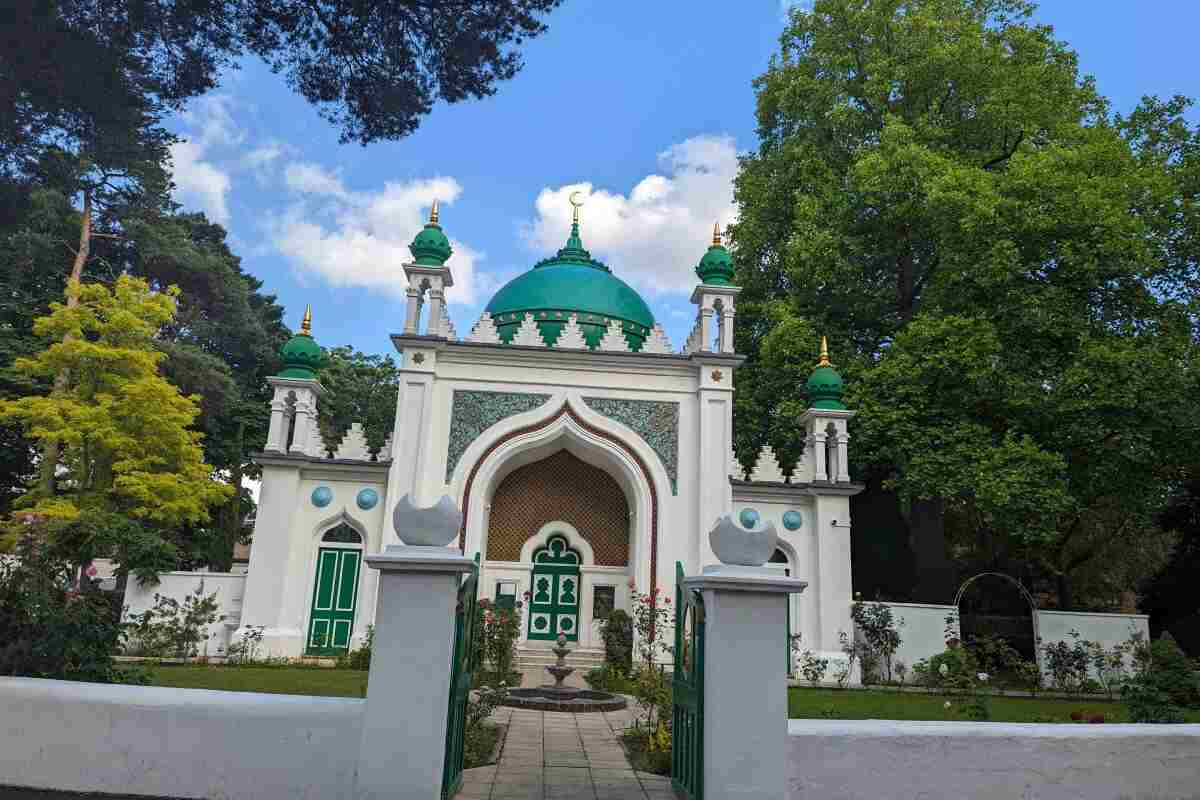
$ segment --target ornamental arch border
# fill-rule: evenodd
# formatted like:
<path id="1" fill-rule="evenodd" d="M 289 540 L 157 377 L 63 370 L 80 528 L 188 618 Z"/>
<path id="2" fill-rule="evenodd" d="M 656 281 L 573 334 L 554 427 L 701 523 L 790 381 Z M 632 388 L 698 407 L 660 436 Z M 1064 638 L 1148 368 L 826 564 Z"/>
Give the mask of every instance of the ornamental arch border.
<path id="1" fill-rule="evenodd" d="M 636 580 L 640 565 L 645 564 L 648 570 L 645 583 L 652 594 L 658 583 L 658 538 L 660 498 L 669 494 L 669 479 L 654 453 L 636 432 L 589 409 L 574 392 L 559 394 L 538 408 L 496 424 L 483 433 L 463 454 L 452 480 L 453 494 L 459 496 L 463 517 L 459 538 L 459 552 L 466 552 L 467 540 L 473 529 L 479 532 L 478 550 L 486 554 L 488 495 L 510 470 L 547 456 L 557 449 L 564 449 L 609 473 L 625 491 L 630 508 L 631 554 L 629 561 Z M 484 496 L 480 496 L 479 485 L 484 487 Z M 555 408 L 547 414 L 547 406 Z"/>
<path id="2" fill-rule="evenodd" d="M 1039 610 L 1033 597 L 1020 581 L 1014 577 L 1005 573 L 988 571 L 976 574 L 970 577 L 963 582 L 956 593 L 953 605 L 958 624 L 960 640 L 962 636 L 962 627 L 961 600 L 965 592 L 970 585 L 980 578 L 989 577 L 1001 578 L 1016 586 L 1021 596 L 1029 606 L 1034 648 L 1034 656 L 1040 670 L 1043 666 L 1040 645 L 1041 641 L 1039 621 Z"/>

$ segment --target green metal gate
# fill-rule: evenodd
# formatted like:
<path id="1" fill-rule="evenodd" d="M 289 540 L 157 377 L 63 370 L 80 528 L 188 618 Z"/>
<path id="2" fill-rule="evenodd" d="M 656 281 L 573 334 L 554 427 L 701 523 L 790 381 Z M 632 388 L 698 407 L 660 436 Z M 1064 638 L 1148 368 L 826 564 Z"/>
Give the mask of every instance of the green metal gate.
<path id="1" fill-rule="evenodd" d="M 703 717 L 705 624 L 703 600 L 698 591 L 684 591 L 682 584 L 684 576 L 682 563 L 676 562 L 676 588 L 675 651 L 673 685 L 672 750 L 672 786 L 677 793 L 688 800 L 703 800 Z"/>
<path id="2" fill-rule="evenodd" d="M 455 616 L 455 635 L 452 654 L 446 737 L 441 797 L 446 800 L 454 796 L 461 789 L 463 765 L 467 706 L 473 682 L 474 653 L 477 595 L 479 575 L 479 556 L 477 553 L 472 571 L 465 576 L 459 588 Z"/>
<path id="3" fill-rule="evenodd" d="M 578 613 L 581 557 L 578 552 L 569 547 L 567 539 L 559 533 L 548 538 L 547 544 L 534 552 L 531 594 L 529 606 L 528 640 L 554 641 L 561 632 L 569 642 L 578 641 Z"/>

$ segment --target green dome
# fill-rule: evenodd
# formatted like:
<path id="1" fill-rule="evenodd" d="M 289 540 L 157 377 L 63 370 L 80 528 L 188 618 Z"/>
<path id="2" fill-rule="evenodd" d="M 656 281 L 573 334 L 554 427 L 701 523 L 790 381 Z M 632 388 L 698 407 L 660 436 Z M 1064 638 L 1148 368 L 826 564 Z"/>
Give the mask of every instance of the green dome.
<path id="1" fill-rule="evenodd" d="M 574 223 L 567 244 L 553 257 L 542 261 L 501 288 L 484 309 L 490 313 L 502 341 L 511 342 L 526 313 L 533 314 L 544 342 L 552 346 L 572 314 L 576 314 L 589 348 L 596 349 L 606 330 L 610 319 L 619 319 L 631 350 L 640 350 L 654 323 L 653 315 L 644 300 L 627 284 L 612 274 L 606 265 L 593 259 L 580 240 L 578 223 Z"/>
<path id="2" fill-rule="evenodd" d="M 442 266 L 451 255 L 452 251 L 449 241 L 438 222 L 438 206 L 436 200 L 432 207 L 429 221 L 413 240 L 409 247 L 417 265 L 427 266 Z"/>
<path id="3" fill-rule="evenodd" d="M 281 349 L 280 354 L 284 367 L 277 377 L 316 380 L 316 371 L 325 365 L 326 358 L 322 349 L 311 336 L 311 309 L 306 309 L 300 332 L 291 338 Z"/>
<path id="4" fill-rule="evenodd" d="M 731 285 L 734 277 L 734 267 L 731 255 L 721 242 L 721 236 L 719 225 L 714 225 L 714 236 L 712 244 L 695 269 L 696 273 L 704 284 L 713 285 Z"/>
<path id="5" fill-rule="evenodd" d="M 846 406 L 842 402 L 844 391 L 844 384 L 842 378 L 833 368 L 829 362 L 826 342 L 824 336 L 822 340 L 820 360 L 807 382 L 806 387 L 809 396 L 810 408 L 832 410 L 846 410 Z"/>

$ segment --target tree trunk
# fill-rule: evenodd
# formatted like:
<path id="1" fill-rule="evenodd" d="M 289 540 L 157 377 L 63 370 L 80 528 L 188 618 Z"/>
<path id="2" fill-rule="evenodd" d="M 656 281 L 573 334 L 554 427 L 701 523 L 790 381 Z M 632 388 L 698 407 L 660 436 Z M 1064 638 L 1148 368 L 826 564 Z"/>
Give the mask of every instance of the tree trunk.
<path id="1" fill-rule="evenodd" d="M 1073 606 L 1073 599 L 1071 589 L 1070 581 L 1067 575 L 1063 574 L 1056 575 L 1056 589 L 1058 597 L 1058 604 L 1059 610 L 1071 610 Z"/>
<path id="2" fill-rule="evenodd" d="M 68 283 L 81 281 L 82 272 L 90 254 L 90 241 L 92 237 L 92 199 L 90 190 L 84 190 L 79 244 L 76 251 Z M 59 460 L 60 450 L 58 440 L 48 439 L 44 444 L 38 482 L 39 489 L 44 496 L 51 497 L 56 492 L 56 470 Z M 52 394 L 61 394 L 66 388 L 70 376 L 64 369 L 56 377 Z M 75 294 L 67 293 L 67 308 L 75 308 L 78 304 L 78 298 Z M 69 341 L 69 335 L 66 335 L 63 342 Z"/>

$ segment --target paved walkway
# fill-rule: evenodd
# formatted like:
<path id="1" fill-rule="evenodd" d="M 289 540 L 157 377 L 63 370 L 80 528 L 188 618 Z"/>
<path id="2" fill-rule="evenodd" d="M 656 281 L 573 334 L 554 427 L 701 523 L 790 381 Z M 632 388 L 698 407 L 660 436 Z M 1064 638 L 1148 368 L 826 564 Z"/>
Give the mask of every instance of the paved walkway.
<path id="1" fill-rule="evenodd" d="M 507 726 L 498 764 L 464 771 L 463 789 L 456 797 L 466 800 L 674 800 L 669 778 L 634 771 L 626 758 L 618 738 L 620 733 L 632 720 L 632 711 L 578 714 L 501 708 L 493 716 L 494 721 Z"/>

